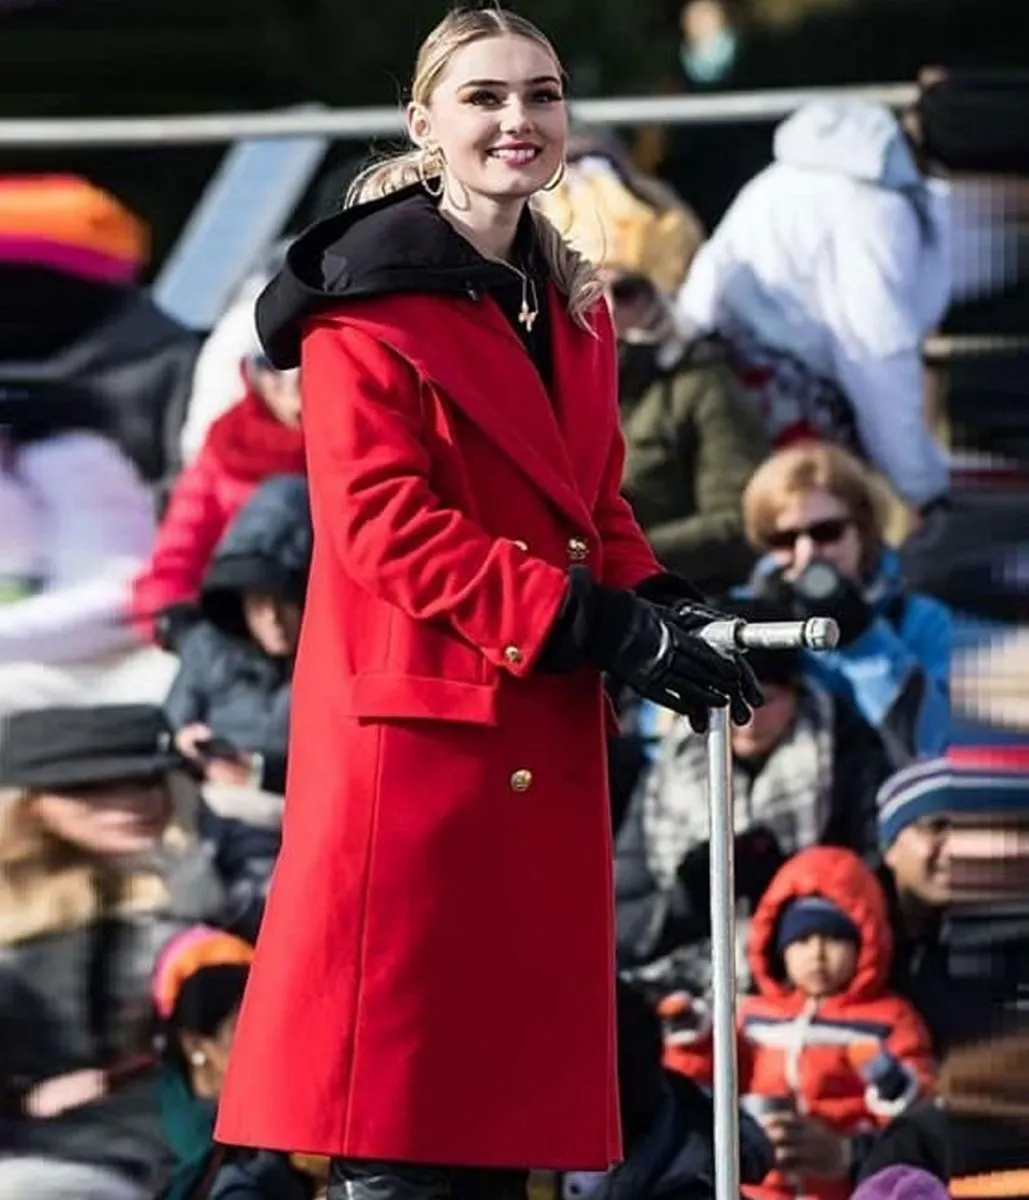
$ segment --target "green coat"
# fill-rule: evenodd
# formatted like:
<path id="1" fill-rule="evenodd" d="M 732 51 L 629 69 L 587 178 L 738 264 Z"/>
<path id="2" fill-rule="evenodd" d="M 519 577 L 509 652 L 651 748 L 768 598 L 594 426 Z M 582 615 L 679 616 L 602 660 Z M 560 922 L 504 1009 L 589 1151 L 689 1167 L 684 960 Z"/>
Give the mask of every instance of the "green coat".
<path id="1" fill-rule="evenodd" d="M 621 367 L 621 415 L 627 450 L 623 489 L 662 564 L 712 595 L 746 579 L 755 559 L 742 534 L 741 495 L 752 472 L 770 452 L 759 418 L 742 394 L 715 343 L 697 342 L 667 370 L 659 366 L 654 347 L 636 346 L 623 348 Z"/>

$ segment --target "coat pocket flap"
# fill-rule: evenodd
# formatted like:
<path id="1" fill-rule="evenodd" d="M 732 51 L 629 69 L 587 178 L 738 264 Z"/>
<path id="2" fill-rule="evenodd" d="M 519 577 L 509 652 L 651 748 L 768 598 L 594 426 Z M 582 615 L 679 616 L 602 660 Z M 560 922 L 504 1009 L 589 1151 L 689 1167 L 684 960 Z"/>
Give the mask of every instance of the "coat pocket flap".
<path id="1" fill-rule="evenodd" d="M 361 719 L 384 720 L 421 719 L 487 725 L 497 725 L 497 688 L 489 684 L 391 672 L 360 674 L 346 681 L 343 698 L 346 715 Z"/>

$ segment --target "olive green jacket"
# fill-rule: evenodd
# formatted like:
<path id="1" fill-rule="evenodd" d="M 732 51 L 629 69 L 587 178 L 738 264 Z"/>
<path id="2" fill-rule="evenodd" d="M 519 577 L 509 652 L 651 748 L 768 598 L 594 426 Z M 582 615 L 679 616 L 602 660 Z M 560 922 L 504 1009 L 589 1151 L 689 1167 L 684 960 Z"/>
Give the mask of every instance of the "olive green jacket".
<path id="1" fill-rule="evenodd" d="M 621 418 L 628 449 L 622 488 L 661 563 L 669 570 L 683 575 L 710 595 L 746 580 L 755 559 L 742 534 L 741 496 L 750 475 L 770 450 L 758 416 L 741 393 L 716 342 L 702 341 L 687 349 L 670 368 L 662 368 L 654 347 L 623 347 L 621 363 Z"/>

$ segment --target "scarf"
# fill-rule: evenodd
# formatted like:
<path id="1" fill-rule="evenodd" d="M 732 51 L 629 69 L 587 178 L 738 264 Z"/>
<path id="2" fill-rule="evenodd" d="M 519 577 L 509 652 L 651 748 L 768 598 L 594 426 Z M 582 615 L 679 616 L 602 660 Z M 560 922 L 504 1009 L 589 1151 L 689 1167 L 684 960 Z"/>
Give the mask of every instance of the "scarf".
<path id="1" fill-rule="evenodd" d="M 213 1102 L 197 1099 L 189 1089 L 182 1075 L 177 1071 L 165 1069 L 160 1079 L 159 1100 L 162 1131 L 177 1160 L 172 1178 L 162 1200 L 187 1200 L 207 1169 L 214 1146 L 213 1135 L 216 1109 Z"/>
<path id="2" fill-rule="evenodd" d="M 245 398 L 218 418 L 208 432 L 207 443 L 228 474 L 242 481 L 258 483 L 271 476 L 282 474 L 306 474 L 303 434 L 301 430 L 289 428 L 276 418 L 256 393 L 249 391 Z"/>
<path id="3" fill-rule="evenodd" d="M 722 331 L 734 374 L 760 415 L 773 448 L 782 448 L 798 441 L 814 438 L 840 445 L 863 460 L 867 459 L 852 406 L 836 382 L 816 374 L 802 361 L 786 351 L 762 345 L 744 325 L 734 322 Z"/>
<path id="4" fill-rule="evenodd" d="M 771 828 L 785 855 L 818 842 L 829 818 L 834 770 L 833 706 L 831 698 L 818 687 L 804 683 L 793 725 L 768 757 L 760 771 L 753 777 L 736 762 L 734 766 L 734 829 L 741 833 L 759 823 Z M 646 782 L 643 800 L 643 831 L 647 866 L 660 888 L 671 886 L 685 854 L 709 839 L 707 746 L 705 738 L 694 734 L 684 722 L 678 722 L 659 747 L 657 760 Z"/>

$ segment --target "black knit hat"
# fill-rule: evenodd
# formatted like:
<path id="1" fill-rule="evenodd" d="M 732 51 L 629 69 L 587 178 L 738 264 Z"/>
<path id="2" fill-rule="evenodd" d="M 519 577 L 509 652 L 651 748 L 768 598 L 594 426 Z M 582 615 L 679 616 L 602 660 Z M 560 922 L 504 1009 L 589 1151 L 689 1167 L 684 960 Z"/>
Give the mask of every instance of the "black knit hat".
<path id="1" fill-rule="evenodd" d="M 0 786 L 39 789 L 72 788 L 160 775 L 185 766 L 185 761 L 176 750 L 171 730 L 161 709 L 151 705 L 113 705 L 89 707 L 51 707 L 13 713 L 4 720 L 0 742 Z"/>

